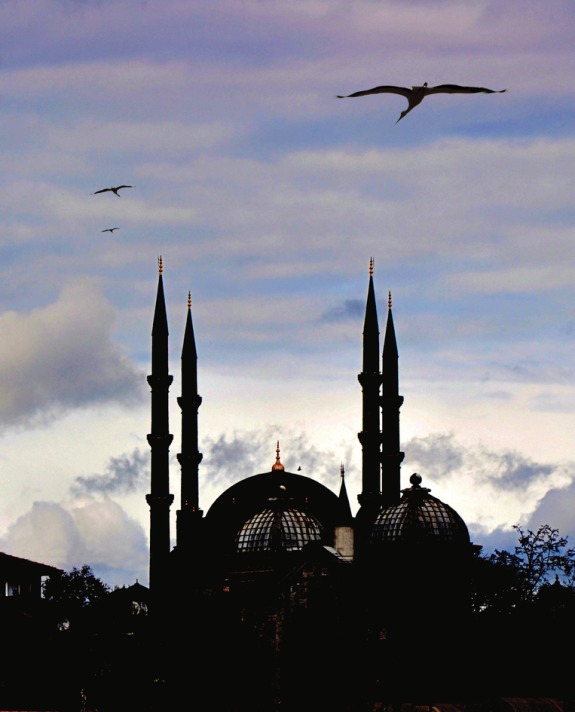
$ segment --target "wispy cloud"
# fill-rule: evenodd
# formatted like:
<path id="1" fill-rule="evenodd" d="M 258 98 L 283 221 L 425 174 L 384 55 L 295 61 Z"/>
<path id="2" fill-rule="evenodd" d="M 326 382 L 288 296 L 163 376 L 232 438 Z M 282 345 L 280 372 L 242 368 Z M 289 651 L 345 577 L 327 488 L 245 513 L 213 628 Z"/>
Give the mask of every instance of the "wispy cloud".
<path id="1" fill-rule="evenodd" d="M 349 299 L 338 305 L 335 305 L 326 309 L 320 317 L 320 321 L 324 321 L 328 323 L 352 320 L 357 321 L 363 318 L 365 311 L 365 302 L 354 299 Z"/>
<path id="2" fill-rule="evenodd" d="M 104 474 L 82 475 L 75 479 L 70 488 L 71 494 L 76 497 L 88 494 L 103 494 L 108 495 L 123 494 L 142 491 L 145 487 L 149 487 L 150 479 L 150 452 L 143 452 L 137 448 L 132 453 L 110 458 L 108 463 L 107 470 Z"/>

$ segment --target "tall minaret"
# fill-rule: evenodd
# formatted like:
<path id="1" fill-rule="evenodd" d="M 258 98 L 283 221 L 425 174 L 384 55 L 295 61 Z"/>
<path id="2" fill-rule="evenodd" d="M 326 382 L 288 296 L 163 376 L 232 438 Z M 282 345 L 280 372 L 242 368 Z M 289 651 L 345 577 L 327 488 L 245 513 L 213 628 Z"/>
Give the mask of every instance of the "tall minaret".
<path id="1" fill-rule="evenodd" d="M 177 513 L 177 545 L 179 549 L 189 548 L 197 544 L 197 522 L 202 518 L 203 512 L 199 508 L 199 465 L 203 457 L 198 448 L 198 412 L 202 399 L 198 393 L 197 370 L 197 353 L 191 311 L 191 296 L 188 292 L 188 305 L 181 360 L 181 396 L 176 398 L 181 410 L 181 451 L 177 456 L 181 469 L 181 508 Z"/>
<path id="2" fill-rule="evenodd" d="M 145 496 L 150 508 L 150 559 L 149 578 L 150 590 L 154 592 L 159 590 L 166 577 L 167 563 L 170 551 L 170 507 L 174 498 L 169 492 L 169 450 L 173 437 L 169 432 L 169 388 L 174 378 L 168 373 L 168 329 L 162 276 L 163 270 L 162 258 L 158 258 L 159 276 L 156 302 L 152 332 L 152 373 L 146 378 L 151 388 L 151 432 L 147 437 L 151 450 L 151 493 Z"/>
<path id="3" fill-rule="evenodd" d="M 380 351 L 378 317 L 373 282 L 373 258 L 370 258 L 369 281 L 363 332 L 363 371 L 357 376 L 362 388 L 362 431 L 357 435 L 362 446 L 362 490 L 358 498 L 361 508 L 367 507 L 371 509 L 380 504 L 381 484 L 381 440 L 380 417 L 380 398 L 381 376 L 379 368 Z"/>
<path id="4" fill-rule="evenodd" d="M 382 487 L 383 505 L 388 506 L 398 503 L 400 498 L 400 467 L 405 455 L 400 450 L 400 408 L 404 399 L 399 395 L 398 376 L 398 353 L 392 311 L 392 305 L 391 292 L 389 292 L 388 301 L 388 312 L 382 357 L 382 398 L 381 402 L 382 420 Z"/>

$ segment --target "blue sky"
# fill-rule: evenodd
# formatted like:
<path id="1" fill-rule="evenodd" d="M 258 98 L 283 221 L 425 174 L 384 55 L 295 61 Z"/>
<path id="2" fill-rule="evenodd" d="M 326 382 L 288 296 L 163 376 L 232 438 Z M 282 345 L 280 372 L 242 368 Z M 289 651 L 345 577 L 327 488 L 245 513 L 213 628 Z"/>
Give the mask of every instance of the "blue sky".
<path id="1" fill-rule="evenodd" d="M 513 547 L 513 525 L 550 524 L 573 541 L 575 490 L 574 285 L 575 9 L 570 1 L 444 2 L 219 0 L 206 2 L 9 0 L 0 4 L 0 335 L 0 550 L 65 568 L 87 563 L 112 586 L 147 581 L 150 397 L 147 383 L 158 256 L 163 256 L 172 364 L 172 490 L 178 502 L 179 366 L 188 291 L 191 295 L 199 361 L 201 478 L 200 503 L 205 510 L 228 483 L 271 468 L 278 439 L 283 463 L 338 489 L 341 462 L 354 508 L 360 484 L 361 334 L 371 256 L 382 333 L 391 290 L 399 354 L 404 487 L 415 470 L 435 496 L 455 507 L 468 524 L 476 544 Z M 506 89 L 506 94 L 432 95 L 396 125 L 406 102 L 401 96 L 379 95 L 342 100 L 334 97 L 382 84 L 417 85 L 427 81 Z M 116 195 L 93 191 L 121 183 L 135 186 Z"/>

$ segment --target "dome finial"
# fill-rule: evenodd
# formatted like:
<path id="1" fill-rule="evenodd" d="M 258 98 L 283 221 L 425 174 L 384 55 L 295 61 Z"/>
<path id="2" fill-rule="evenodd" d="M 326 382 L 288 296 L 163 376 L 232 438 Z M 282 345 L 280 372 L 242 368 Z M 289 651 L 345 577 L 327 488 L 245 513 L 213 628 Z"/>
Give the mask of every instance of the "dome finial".
<path id="1" fill-rule="evenodd" d="M 343 480 L 345 472 L 344 468 L 343 461 L 340 466 L 340 475 Z"/>
<path id="2" fill-rule="evenodd" d="M 369 273 L 370 277 L 374 276 L 373 275 L 374 267 L 374 258 L 372 257 L 370 258 Z"/>
<path id="3" fill-rule="evenodd" d="M 388 294 L 388 307 L 391 311 L 392 305 L 392 300 L 391 291 L 389 291 Z"/>
<path id="4" fill-rule="evenodd" d="M 420 487 L 422 481 L 422 477 L 418 474 L 417 473 L 413 473 L 410 478 L 410 481 L 413 487 L 416 488 Z"/>
<path id="5" fill-rule="evenodd" d="M 159 274 L 162 275 L 163 273 L 163 262 L 161 254 L 158 258 L 158 264 Z"/>
<path id="6" fill-rule="evenodd" d="M 188 309 L 190 309 L 192 304 L 191 296 L 191 292 L 189 290 L 188 294 L 188 298 L 187 303 Z"/>
<path id="7" fill-rule="evenodd" d="M 280 454 L 279 441 L 278 439 L 276 446 L 276 461 L 273 465 L 272 467 L 272 471 L 285 470 L 284 466 L 280 461 Z"/>

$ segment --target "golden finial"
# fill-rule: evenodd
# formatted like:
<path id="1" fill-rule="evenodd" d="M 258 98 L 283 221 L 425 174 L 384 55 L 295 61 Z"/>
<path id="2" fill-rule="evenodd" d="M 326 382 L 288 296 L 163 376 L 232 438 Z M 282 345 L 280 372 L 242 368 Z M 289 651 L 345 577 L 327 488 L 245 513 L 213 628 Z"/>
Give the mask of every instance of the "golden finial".
<path id="1" fill-rule="evenodd" d="M 158 262 L 159 274 L 162 275 L 163 273 L 163 263 L 162 256 L 159 256 L 158 258 Z"/>
<path id="2" fill-rule="evenodd" d="M 388 296 L 388 308 L 391 309 L 392 307 L 392 300 L 391 291 L 389 291 Z"/>
<path id="3" fill-rule="evenodd" d="M 372 256 L 370 259 L 369 273 L 370 277 L 373 276 L 374 266 L 374 260 Z"/>
<path id="4" fill-rule="evenodd" d="M 276 461 L 273 465 L 272 467 L 272 471 L 285 470 L 284 466 L 280 461 L 280 455 L 279 440 L 277 441 L 276 450 Z"/>
<path id="5" fill-rule="evenodd" d="M 191 292 L 189 290 L 188 294 L 188 298 L 187 303 L 188 309 L 190 309 L 192 304 L 191 296 Z"/>

